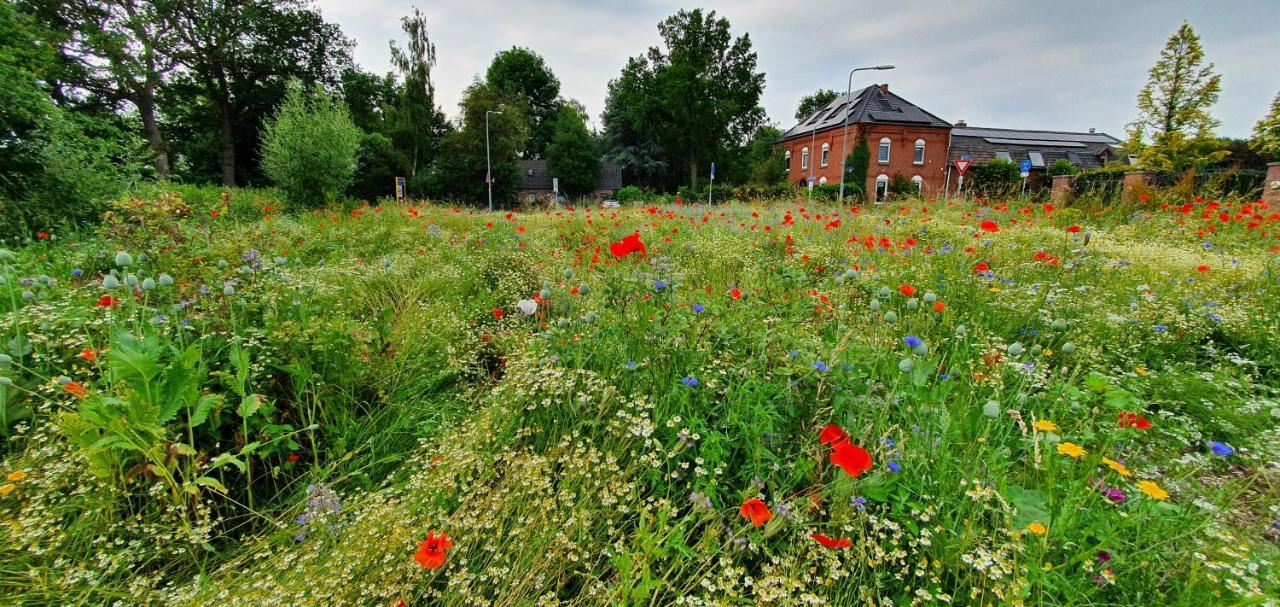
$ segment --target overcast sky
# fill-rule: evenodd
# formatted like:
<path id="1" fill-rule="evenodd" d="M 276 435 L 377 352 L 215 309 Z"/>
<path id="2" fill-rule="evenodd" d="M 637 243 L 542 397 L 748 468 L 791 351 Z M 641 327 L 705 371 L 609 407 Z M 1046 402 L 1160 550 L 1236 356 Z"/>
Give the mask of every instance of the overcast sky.
<path id="1" fill-rule="evenodd" d="M 819 88 L 843 89 L 851 67 L 887 63 L 896 64 L 895 71 L 856 73 L 854 87 L 886 81 L 894 92 L 949 121 L 966 120 L 972 126 L 1061 130 L 1099 129 L 1122 138 L 1124 125 L 1134 118 L 1134 100 L 1163 44 L 1185 18 L 1199 32 L 1207 56 L 1222 76 L 1222 96 L 1212 113 L 1223 122 L 1219 134 L 1246 138 L 1280 88 L 1280 1 L 1135 1 L 1095 0 L 1051 1 L 1000 0 L 871 2 L 860 0 L 744 0 L 690 4 L 649 0 L 542 0 L 534 2 L 490 2 L 482 0 L 317 0 L 326 19 L 338 23 L 357 44 L 355 59 L 362 68 L 380 73 L 389 70 L 388 41 L 402 38 L 398 19 L 416 5 L 425 13 L 439 59 L 434 75 L 439 105 L 454 118 L 462 90 L 484 71 L 496 52 L 514 46 L 526 46 L 543 56 L 562 82 L 562 95 L 583 101 L 598 127 L 609 80 L 616 77 L 627 59 L 658 43 L 657 22 L 683 8 L 708 8 L 729 19 L 734 35 L 749 34 L 767 80 L 762 103 L 772 121 L 788 129 L 799 97 Z"/>

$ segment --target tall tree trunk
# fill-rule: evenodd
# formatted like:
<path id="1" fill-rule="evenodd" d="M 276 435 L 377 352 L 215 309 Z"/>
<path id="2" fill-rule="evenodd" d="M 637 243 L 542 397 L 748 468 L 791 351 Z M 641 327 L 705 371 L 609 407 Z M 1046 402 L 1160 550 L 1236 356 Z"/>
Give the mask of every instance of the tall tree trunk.
<path id="1" fill-rule="evenodd" d="M 138 108 L 148 142 L 154 156 L 154 163 L 157 179 L 164 181 L 169 180 L 171 173 L 167 145 L 160 132 L 156 116 L 155 97 L 155 85 L 148 84 L 143 86 L 136 104 Z"/>
<path id="2" fill-rule="evenodd" d="M 219 73 L 215 94 L 220 113 L 220 158 L 222 177 L 222 185 L 226 187 L 234 187 L 236 183 L 235 175 L 236 169 L 236 155 L 230 97 L 224 73 Z"/>
<path id="3" fill-rule="evenodd" d="M 696 188 L 697 184 L 697 177 L 698 163 L 696 159 L 690 159 L 689 164 L 690 184 L 691 188 Z"/>

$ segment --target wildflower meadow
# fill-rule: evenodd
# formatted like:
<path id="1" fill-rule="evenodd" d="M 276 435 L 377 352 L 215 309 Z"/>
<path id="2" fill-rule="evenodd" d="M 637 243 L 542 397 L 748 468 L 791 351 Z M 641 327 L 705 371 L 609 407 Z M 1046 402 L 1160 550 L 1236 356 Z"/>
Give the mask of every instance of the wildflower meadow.
<path id="1" fill-rule="evenodd" d="M 290 210 L 269 191 L 160 188 L 115 202 L 100 229 L 45 234 L 0 248 L 0 603 L 8 605 L 1107 605 L 1278 605 L 1280 592 L 1280 209 L 1258 201 L 1153 196 L 1114 206 L 997 200 L 914 199 L 846 208 L 801 198 L 708 205 L 664 196 L 611 209 L 567 205 L 493 213 L 426 201 Z"/>

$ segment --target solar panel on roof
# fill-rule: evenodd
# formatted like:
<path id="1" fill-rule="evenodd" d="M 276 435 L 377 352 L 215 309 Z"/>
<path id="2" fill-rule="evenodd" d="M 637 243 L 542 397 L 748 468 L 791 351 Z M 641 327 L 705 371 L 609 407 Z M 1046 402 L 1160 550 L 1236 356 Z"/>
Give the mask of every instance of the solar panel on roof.
<path id="1" fill-rule="evenodd" d="M 893 111 L 894 107 L 887 100 L 883 99 L 878 99 L 878 104 L 882 110 L 889 111 Z"/>
<path id="2" fill-rule="evenodd" d="M 1024 131 L 965 127 L 953 129 L 953 135 L 971 137 L 987 137 L 1014 140 L 1056 141 L 1066 141 L 1090 143 L 1112 143 L 1117 141 L 1108 135 L 1099 133 L 1068 133 L 1045 131 Z"/>
<path id="3" fill-rule="evenodd" d="M 1082 148 L 1087 147 L 1084 143 L 1068 141 L 1054 140 L 1009 139 L 1004 138 L 983 137 L 984 141 L 994 144 L 1016 145 L 1050 147 L 1065 147 Z"/>

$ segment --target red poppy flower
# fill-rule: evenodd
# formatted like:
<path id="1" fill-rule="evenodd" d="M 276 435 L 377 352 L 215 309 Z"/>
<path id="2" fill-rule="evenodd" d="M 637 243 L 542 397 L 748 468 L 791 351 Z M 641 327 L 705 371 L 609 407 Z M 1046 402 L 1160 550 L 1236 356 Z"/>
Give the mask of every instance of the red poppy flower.
<path id="1" fill-rule="evenodd" d="M 499 308 L 495 308 L 492 310 L 492 314 L 495 319 L 502 319 L 504 315 L 503 311 Z"/>
<path id="2" fill-rule="evenodd" d="M 299 455 L 297 454 L 291 454 L 289 455 L 288 456 L 288 461 L 292 462 L 296 462 L 300 460 L 301 459 Z"/>
<path id="3" fill-rule="evenodd" d="M 37 239 L 43 240 L 44 239 L 48 239 L 51 235 L 47 232 L 37 232 Z"/>
<path id="4" fill-rule="evenodd" d="M 831 463 L 841 467 L 844 471 L 855 478 L 871 468 L 873 464 L 870 454 L 862 447 L 846 442 L 833 445 L 833 451 L 829 457 Z"/>
<path id="5" fill-rule="evenodd" d="M 625 237 L 620 241 L 612 243 L 609 248 L 611 254 L 616 258 L 622 258 L 632 253 L 638 252 L 642 254 L 647 254 L 647 249 L 637 234 L 632 234 Z"/>
<path id="6" fill-rule="evenodd" d="M 764 502 L 757 498 L 751 498 L 744 501 L 740 508 L 740 513 L 743 518 L 751 521 L 752 525 L 757 528 L 762 526 L 772 518 L 772 514 Z"/>
<path id="7" fill-rule="evenodd" d="M 903 295 L 908 297 L 912 296 L 916 293 L 916 289 L 914 286 L 907 284 L 899 286 L 899 290 Z"/>
<path id="8" fill-rule="evenodd" d="M 63 385 L 64 390 L 80 398 L 84 398 L 88 396 L 88 391 L 83 385 L 78 382 L 71 382 Z"/>
<path id="9" fill-rule="evenodd" d="M 986 262 L 979 262 L 974 265 L 972 269 L 972 273 L 976 274 L 988 271 L 990 269 L 989 266 Z"/>
<path id="10" fill-rule="evenodd" d="M 728 294 L 732 299 L 737 300 L 741 299 L 743 293 L 739 288 L 735 287 L 728 291 Z"/>
<path id="11" fill-rule="evenodd" d="M 1202 273 L 1210 271 L 1210 266 L 1205 264 L 1201 264 L 1196 267 L 1197 271 Z"/>
<path id="12" fill-rule="evenodd" d="M 107 308 L 116 306 L 120 303 L 119 299 L 113 296 L 109 295 L 103 295 L 98 301 L 96 305 L 99 307 Z"/>
<path id="13" fill-rule="evenodd" d="M 936 301 L 933 305 L 933 308 L 936 313 L 942 313 L 946 308 L 946 304 L 940 301 Z"/>
<path id="14" fill-rule="evenodd" d="M 819 439 L 821 444 L 835 444 L 843 442 L 848 442 L 849 438 L 847 432 L 839 426 L 835 424 L 828 424 L 820 433 Z"/>
<path id="15" fill-rule="evenodd" d="M 825 547 L 834 549 L 841 548 L 839 549 L 851 547 L 851 541 L 848 537 L 838 539 L 829 537 L 819 533 L 812 533 L 809 537 Z"/>
<path id="16" fill-rule="evenodd" d="M 98 355 L 94 349 L 90 348 L 86 348 L 79 353 L 77 357 L 89 362 L 95 361 Z"/>
<path id="17" fill-rule="evenodd" d="M 1132 428 L 1140 430 L 1150 429 L 1152 425 L 1150 421 L 1133 412 L 1121 412 L 1118 416 L 1118 424 L 1120 428 Z"/>
<path id="18" fill-rule="evenodd" d="M 418 549 L 414 555 L 414 559 L 423 567 L 429 569 L 437 569 L 445 564 L 447 550 L 451 547 L 452 543 L 446 535 L 442 533 L 437 536 L 434 531 L 429 531 L 425 540 L 420 543 Z"/>
<path id="19" fill-rule="evenodd" d="M 1072 225 L 1065 229 L 1069 233 L 1078 233 L 1081 231 L 1081 227 L 1078 225 Z"/>
<path id="20" fill-rule="evenodd" d="M 999 227 L 997 223 L 993 221 L 989 220 L 985 220 L 980 223 L 980 228 L 982 231 L 995 233 L 999 231 Z"/>

